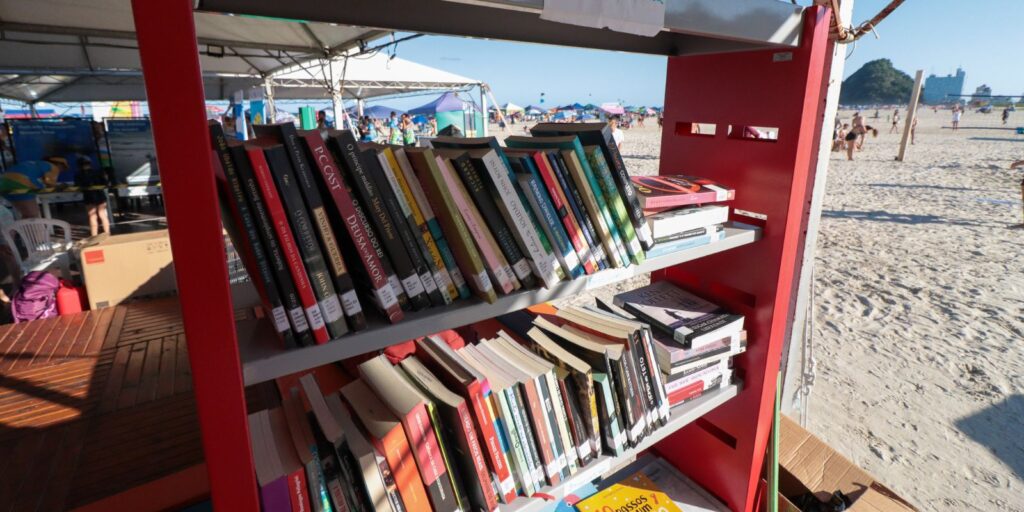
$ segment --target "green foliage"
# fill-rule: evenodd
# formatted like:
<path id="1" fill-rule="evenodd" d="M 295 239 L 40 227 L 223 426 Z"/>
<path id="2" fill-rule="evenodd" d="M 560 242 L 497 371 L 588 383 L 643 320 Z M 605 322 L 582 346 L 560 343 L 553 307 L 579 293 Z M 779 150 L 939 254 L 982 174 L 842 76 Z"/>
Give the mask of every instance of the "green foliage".
<path id="1" fill-rule="evenodd" d="M 894 68 L 889 59 L 878 59 L 865 64 L 843 82 L 840 94 L 840 105 L 901 104 L 909 102 L 914 83 L 912 78 L 905 73 Z"/>

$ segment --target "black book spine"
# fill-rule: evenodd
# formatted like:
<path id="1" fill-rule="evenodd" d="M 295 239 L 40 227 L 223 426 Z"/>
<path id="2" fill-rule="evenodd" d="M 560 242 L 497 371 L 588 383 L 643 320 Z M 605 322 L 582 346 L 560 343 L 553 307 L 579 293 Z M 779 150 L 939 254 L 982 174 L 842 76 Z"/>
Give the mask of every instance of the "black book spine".
<path id="1" fill-rule="evenodd" d="M 432 305 L 441 306 L 446 303 L 433 276 L 432 267 L 424 257 L 425 246 L 419 231 L 413 231 L 409 224 L 409 218 L 404 214 L 393 189 L 384 172 L 376 149 L 364 149 L 361 154 L 364 167 L 369 173 L 376 185 L 379 194 L 395 225 L 399 238 L 409 257 L 426 291 L 427 297 Z"/>
<path id="2" fill-rule="evenodd" d="M 383 248 L 390 258 L 401 284 L 407 295 L 412 308 L 417 310 L 430 306 L 430 300 L 427 296 L 420 277 L 403 245 L 392 218 L 386 209 L 375 182 L 364 167 L 363 158 L 353 135 L 346 130 L 331 136 L 328 140 L 339 155 L 352 181 L 358 197 L 362 199 Z"/>
<path id="3" fill-rule="evenodd" d="M 302 346 L 309 346 L 315 343 L 287 263 L 262 196 L 260 189 L 244 146 L 232 146 L 230 150 L 249 205 L 254 216 L 260 239 L 265 247 L 267 256 L 276 280 L 283 303 L 288 313 L 288 318 L 296 335 L 298 344 Z"/>
<path id="4" fill-rule="evenodd" d="M 246 199 L 234 160 L 230 151 L 222 128 L 219 123 L 211 123 L 210 128 L 212 143 L 224 173 L 226 181 L 227 195 L 242 224 L 243 233 L 235 243 L 240 243 L 240 247 L 247 246 L 257 268 L 248 270 L 251 277 L 258 280 L 270 308 L 271 319 L 285 346 L 292 349 L 297 343 L 289 323 L 287 314 L 266 253 L 260 239 L 255 219 Z"/>
<path id="5" fill-rule="evenodd" d="M 311 159 L 306 144 L 301 140 L 293 123 L 285 123 L 280 125 L 281 138 L 293 165 L 293 169 L 317 232 L 323 253 L 344 313 L 352 330 L 360 330 L 366 327 L 365 315 L 354 289 L 354 285 L 341 253 L 336 234 L 331 224 L 310 163 Z"/>
<path id="6" fill-rule="evenodd" d="M 601 138 L 600 145 L 604 151 L 607 160 L 614 168 L 613 176 L 615 180 L 631 221 L 644 249 L 649 251 L 653 244 L 643 211 L 639 203 L 639 199 L 625 166 L 624 161 L 614 140 L 611 130 L 606 128 L 600 132 Z M 580 133 L 581 141 L 584 141 Z"/>
<path id="7" fill-rule="evenodd" d="M 696 228 L 678 233 L 654 238 L 654 243 L 657 244 L 675 241 L 687 238 L 703 236 L 708 234 L 708 227 L 702 227 L 700 228 Z"/>
<path id="8" fill-rule="evenodd" d="M 264 152 L 284 207 L 288 215 L 292 229 L 315 295 L 331 338 L 337 338 L 348 332 L 344 319 L 344 315 L 322 255 L 317 238 L 285 148 L 279 144 L 264 148 Z"/>
<path id="9" fill-rule="evenodd" d="M 497 207 L 497 202 L 502 201 L 496 190 L 490 191 L 487 184 L 490 180 L 485 180 L 481 177 L 487 175 L 487 171 L 482 160 L 470 158 L 465 154 L 452 161 L 455 168 L 483 219 L 495 238 L 503 254 L 524 288 L 532 288 L 537 284 L 528 262 L 519 247 L 510 229 L 506 223 Z"/>
<path id="10" fill-rule="evenodd" d="M 586 205 L 575 183 L 569 174 L 562 156 L 557 153 L 549 153 L 554 173 L 570 205 L 571 210 L 578 220 L 586 240 L 595 254 L 599 267 L 603 269 L 611 266 L 610 256 L 606 254 L 600 237 L 594 226 L 586 208 Z"/>
<path id="11" fill-rule="evenodd" d="M 572 448 L 564 446 L 561 436 L 560 424 L 555 411 L 555 397 L 551 394 L 558 391 L 549 389 L 548 382 L 543 374 L 537 379 L 539 382 L 538 389 L 542 403 L 542 409 L 547 418 L 551 428 L 551 442 L 554 459 L 559 462 L 561 467 L 560 474 L 563 479 L 570 476 L 568 461 L 569 454 L 565 451 Z"/>
<path id="12" fill-rule="evenodd" d="M 584 421 L 577 398 L 578 392 L 571 376 L 567 375 L 563 378 L 557 380 L 571 431 L 571 437 L 575 445 L 579 459 L 579 468 L 585 467 L 593 458 L 593 453 L 590 449 L 590 438 L 584 427 Z"/>
<path id="13" fill-rule="evenodd" d="M 627 439 L 634 445 L 644 437 L 645 432 L 644 415 L 643 411 L 638 408 L 635 383 L 630 367 L 624 353 L 619 359 L 611 361 L 612 374 L 619 402 L 619 408 L 624 412 L 623 416 L 627 419 L 625 426 L 628 430 Z"/>
<path id="14" fill-rule="evenodd" d="M 648 430 L 652 430 L 661 421 L 658 413 L 657 394 L 654 388 L 653 380 L 648 363 L 641 332 L 639 329 L 629 336 L 628 340 L 630 356 L 638 386 L 638 394 L 644 407 L 647 412 Z"/>

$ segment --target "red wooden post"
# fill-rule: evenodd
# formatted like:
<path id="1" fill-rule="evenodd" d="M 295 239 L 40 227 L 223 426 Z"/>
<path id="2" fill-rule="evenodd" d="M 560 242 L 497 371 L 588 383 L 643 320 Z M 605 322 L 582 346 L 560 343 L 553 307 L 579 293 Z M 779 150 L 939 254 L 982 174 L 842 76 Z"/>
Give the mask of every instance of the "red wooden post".
<path id="1" fill-rule="evenodd" d="M 205 454 L 215 510 L 258 511 L 258 497 L 248 433 L 246 407 L 214 174 L 210 158 L 211 149 L 206 121 L 205 101 L 191 0 L 132 0 L 133 12 L 159 164 L 182 311 Z"/>
<path id="2" fill-rule="evenodd" d="M 657 445 L 657 451 L 737 511 L 753 510 L 771 425 L 777 373 L 796 286 L 797 253 L 803 239 L 802 218 L 809 206 L 813 172 L 821 130 L 829 22 L 826 8 L 808 8 L 799 48 L 669 58 L 660 172 L 664 174 L 685 173 L 711 178 L 736 188 L 738 198 L 729 206 L 767 216 L 760 242 L 667 269 L 651 277 L 681 283 L 747 316 L 748 352 L 736 358 L 737 373 L 745 380 L 740 395 Z M 776 139 L 743 138 L 728 134 L 749 127 L 777 128 Z M 692 123 L 716 124 L 714 136 L 691 136 L 689 128 Z M 748 218 L 734 215 L 735 220 L 758 223 Z"/>

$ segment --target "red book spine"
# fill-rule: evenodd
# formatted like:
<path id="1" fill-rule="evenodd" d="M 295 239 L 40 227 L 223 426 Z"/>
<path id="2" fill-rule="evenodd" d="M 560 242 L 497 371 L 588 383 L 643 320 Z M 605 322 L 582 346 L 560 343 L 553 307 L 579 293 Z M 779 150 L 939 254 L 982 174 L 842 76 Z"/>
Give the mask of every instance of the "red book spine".
<path id="1" fill-rule="evenodd" d="M 292 509 L 293 512 L 310 512 L 310 504 L 307 492 L 307 482 L 304 467 L 301 467 L 288 476 L 289 495 L 291 499 Z"/>
<path id="2" fill-rule="evenodd" d="M 592 274 L 598 270 L 594 257 L 589 247 L 586 243 L 583 234 L 570 209 L 549 164 L 547 157 L 543 152 L 533 152 L 533 158 L 550 196 L 554 207 L 560 217 L 575 250 L 583 263 L 586 274 Z"/>
<path id="3" fill-rule="evenodd" d="M 542 402 L 534 382 L 530 381 L 525 385 L 527 404 L 532 422 L 533 429 L 544 466 L 544 472 L 550 485 L 557 485 L 561 480 L 561 475 L 556 469 L 556 462 L 552 446 L 552 441 L 548 437 L 545 425 L 544 414 L 541 404 Z"/>
<path id="4" fill-rule="evenodd" d="M 490 468 L 496 478 L 495 482 L 506 503 L 511 503 L 515 498 L 515 485 L 496 432 L 494 428 L 494 421 L 484 401 L 484 386 L 479 381 L 474 381 L 466 389 L 466 397 L 472 405 L 477 427 L 484 446 Z"/>
<path id="5" fill-rule="evenodd" d="M 462 428 L 466 434 L 467 440 L 476 472 L 476 476 L 484 495 L 488 511 L 492 511 L 497 509 L 497 499 L 478 439 L 476 434 L 473 420 L 464 401 L 457 408 Z"/>
<path id="6" fill-rule="evenodd" d="M 333 157 L 327 148 L 318 132 L 308 132 L 302 134 L 331 196 L 334 205 L 340 215 L 370 278 L 377 300 L 386 311 L 389 321 L 393 323 L 400 321 L 403 317 L 403 313 L 386 274 L 354 207 L 352 199 L 345 185 L 339 169 Z"/>
<path id="7" fill-rule="evenodd" d="M 417 472 L 415 463 L 412 459 L 410 446 L 402 428 L 397 426 L 382 439 L 370 438 L 371 442 L 379 453 L 383 453 L 407 512 L 432 512 L 423 483 Z"/>
<path id="8" fill-rule="evenodd" d="M 290 228 L 289 223 L 271 176 L 269 168 L 261 147 L 248 147 L 247 151 L 257 180 L 284 254 L 288 262 L 291 274 L 315 340 L 319 344 L 327 343 L 330 339 L 322 315 L 318 306 L 307 274 Z"/>
<path id="9" fill-rule="evenodd" d="M 443 457 L 436 437 L 433 430 L 430 417 L 425 404 L 421 403 L 401 419 L 404 429 L 407 433 L 412 450 L 421 478 L 435 509 L 447 501 L 454 503 L 454 496 L 445 496 L 444 491 L 446 487 L 444 479 L 447 474 Z"/>

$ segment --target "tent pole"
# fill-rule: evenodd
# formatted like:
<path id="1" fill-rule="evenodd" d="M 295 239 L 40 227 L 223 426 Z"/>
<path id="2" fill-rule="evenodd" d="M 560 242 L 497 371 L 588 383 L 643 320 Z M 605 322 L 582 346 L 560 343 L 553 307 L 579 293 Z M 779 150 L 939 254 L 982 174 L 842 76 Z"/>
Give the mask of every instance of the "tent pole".
<path id="1" fill-rule="evenodd" d="M 365 100 L 361 98 L 360 98 L 356 100 L 357 113 L 360 118 L 364 117 Z"/>
<path id="2" fill-rule="evenodd" d="M 271 124 L 276 122 L 277 114 L 274 98 L 272 80 L 270 76 L 266 76 L 263 81 L 263 85 L 265 92 L 265 98 L 267 111 L 267 115 Z"/>
<path id="3" fill-rule="evenodd" d="M 486 85 L 482 83 L 478 85 L 480 96 L 482 125 L 481 129 L 483 138 L 488 136 L 489 118 L 487 105 L 486 90 Z M 499 108 L 496 104 L 495 108 Z"/>

